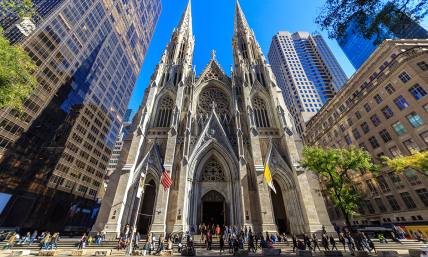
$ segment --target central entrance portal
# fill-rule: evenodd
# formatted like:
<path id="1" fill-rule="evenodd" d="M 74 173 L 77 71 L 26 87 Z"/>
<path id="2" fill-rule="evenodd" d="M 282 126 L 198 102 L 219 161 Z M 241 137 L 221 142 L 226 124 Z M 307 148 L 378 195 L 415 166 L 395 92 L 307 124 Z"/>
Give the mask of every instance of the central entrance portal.
<path id="1" fill-rule="evenodd" d="M 213 224 L 221 226 L 226 223 L 225 216 L 225 199 L 221 194 L 214 190 L 212 190 L 205 194 L 201 200 L 202 204 L 202 222 L 206 224 Z"/>

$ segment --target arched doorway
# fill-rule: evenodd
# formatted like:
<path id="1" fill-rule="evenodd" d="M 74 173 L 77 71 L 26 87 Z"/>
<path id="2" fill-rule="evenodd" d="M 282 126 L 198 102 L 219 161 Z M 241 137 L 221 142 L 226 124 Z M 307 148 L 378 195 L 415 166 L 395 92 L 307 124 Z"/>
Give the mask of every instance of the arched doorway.
<path id="1" fill-rule="evenodd" d="M 218 192 L 214 190 L 211 190 L 204 195 L 201 200 L 201 212 L 202 222 L 206 224 L 211 224 L 222 225 L 226 223 L 225 216 L 225 198 Z"/>
<path id="2" fill-rule="evenodd" d="M 275 222 L 277 226 L 278 231 L 281 235 L 284 232 L 288 234 L 290 232 L 289 227 L 287 216 L 285 209 L 282 189 L 276 180 L 273 180 L 274 188 L 275 186 L 276 194 L 272 189 L 271 192 L 271 196 L 272 204 L 274 211 Z"/>
<path id="3" fill-rule="evenodd" d="M 141 234 L 145 234 L 149 232 L 150 226 L 152 222 L 153 214 L 154 207 L 156 199 L 156 185 L 154 181 L 155 180 L 151 180 L 145 188 L 145 190 L 142 202 L 140 208 L 140 216 L 138 224 L 138 230 Z"/>

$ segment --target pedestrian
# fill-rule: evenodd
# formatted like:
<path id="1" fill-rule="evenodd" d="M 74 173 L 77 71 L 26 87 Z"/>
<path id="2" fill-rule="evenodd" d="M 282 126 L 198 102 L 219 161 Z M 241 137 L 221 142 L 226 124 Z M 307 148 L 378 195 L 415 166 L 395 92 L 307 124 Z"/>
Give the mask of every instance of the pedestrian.
<path id="1" fill-rule="evenodd" d="M 34 242 L 35 239 L 36 241 L 37 235 L 37 230 L 35 230 L 31 236 L 29 243 L 28 247 L 29 246 Z"/>
<path id="2" fill-rule="evenodd" d="M 348 232 L 345 237 L 345 241 L 347 241 L 348 247 L 351 253 L 351 255 L 354 255 L 354 241 L 352 237 L 349 232 Z"/>
<path id="3" fill-rule="evenodd" d="M 57 246 L 58 238 L 59 237 L 58 233 L 54 233 L 51 239 L 50 238 L 50 243 L 48 244 L 50 244 L 47 249 L 49 250 L 49 246 L 50 247 L 52 251 L 55 246 L 55 250 L 57 250 Z"/>
<path id="4" fill-rule="evenodd" d="M 339 227 L 337 226 L 335 226 L 335 230 L 339 238 L 340 232 Z"/>
<path id="5" fill-rule="evenodd" d="M 304 241 L 306 245 L 307 245 L 309 250 L 312 251 L 311 242 L 310 238 L 306 235 L 308 234 L 303 234 L 304 236 Z"/>
<path id="6" fill-rule="evenodd" d="M 82 249 L 84 246 L 85 243 L 86 245 L 86 233 L 84 233 L 80 240 L 78 242 L 78 250 Z"/>
<path id="7" fill-rule="evenodd" d="M 152 233 L 151 241 L 152 239 L 151 243 L 151 247 L 152 251 L 155 251 L 155 242 L 156 240 L 155 233 Z"/>
<path id="8" fill-rule="evenodd" d="M 30 239 L 31 235 L 30 231 L 29 233 L 28 231 L 25 237 L 24 235 L 19 241 L 17 244 L 23 244 L 28 240 Z"/>
<path id="9" fill-rule="evenodd" d="M 51 237 L 50 232 L 48 232 L 45 238 L 41 241 L 40 248 L 39 250 L 41 250 L 44 246 L 46 250 L 47 248 L 48 250 L 49 246 Z"/>
<path id="10" fill-rule="evenodd" d="M 158 247 L 155 253 L 156 254 L 160 253 L 163 249 L 164 245 L 164 236 L 162 233 L 159 237 L 158 242 Z"/>
<path id="11" fill-rule="evenodd" d="M 254 241 L 254 235 L 250 233 L 249 232 L 248 239 L 248 251 L 251 252 L 255 252 Z"/>
<path id="12" fill-rule="evenodd" d="M 195 231 L 195 227 L 193 224 L 190 230 L 190 233 L 192 237 L 194 237 Z"/>
<path id="13" fill-rule="evenodd" d="M 330 244 L 332 245 L 332 249 L 333 251 L 335 247 L 338 252 L 338 250 L 336 244 L 336 242 L 332 234 L 330 236 Z"/>
<path id="14" fill-rule="evenodd" d="M 287 246 L 291 245 L 290 244 L 290 242 L 289 242 L 285 233 L 284 231 L 283 233 L 283 237 L 282 238 L 285 243 L 287 243 Z"/>
<path id="15" fill-rule="evenodd" d="M 276 244 L 276 236 L 273 234 L 271 234 L 270 242 L 273 242 L 271 243 Z"/>
<path id="16" fill-rule="evenodd" d="M 221 231 L 219 225 L 217 225 L 215 229 L 215 233 L 217 238 L 219 237 Z"/>
<path id="17" fill-rule="evenodd" d="M 378 239 L 379 239 L 381 243 L 388 243 L 388 242 L 385 238 L 383 234 L 378 234 Z"/>
<path id="18" fill-rule="evenodd" d="M 370 248 L 370 253 L 372 249 L 373 250 L 374 250 L 376 254 L 377 252 L 375 246 L 373 242 L 369 236 L 367 239 L 368 244 Z"/>
<path id="19" fill-rule="evenodd" d="M 225 253 L 224 246 L 224 240 L 223 236 L 220 236 L 220 243 L 219 241 L 220 245 L 220 255 L 223 253 L 221 252 Z"/>
<path id="20" fill-rule="evenodd" d="M 322 225 L 322 229 L 323 235 L 327 235 L 327 231 L 326 230 L 325 225 Z"/>
<path id="21" fill-rule="evenodd" d="M 208 232 L 207 237 L 207 250 L 212 250 L 211 243 L 212 245 L 212 237 L 211 233 Z"/>
<path id="22" fill-rule="evenodd" d="M 12 236 L 8 239 L 7 243 L 3 249 L 4 251 L 6 248 L 8 252 L 11 248 L 12 249 L 14 242 L 16 238 L 15 239 L 16 232 L 13 232 Z"/>
<path id="23" fill-rule="evenodd" d="M 404 230 L 400 227 L 398 225 L 397 230 L 401 239 L 406 240 L 407 240 L 405 236 Z"/>
<path id="24" fill-rule="evenodd" d="M 267 248 L 267 244 L 264 238 L 262 237 L 264 236 L 261 236 L 260 243 L 260 247 L 261 249 L 266 248 Z"/>
<path id="25" fill-rule="evenodd" d="M 245 240 L 248 241 L 248 229 L 246 225 L 244 228 L 245 238 Z"/>
<path id="26" fill-rule="evenodd" d="M 346 247 L 345 246 L 346 242 L 345 237 L 343 233 L 340 233 L 339 236 L 339 240 L 343 245 L 344 250 L 346 253 Z"/>
<path id="27" fill-rule="evenodd" d="M 364 233 L 363 231 L 361 236 L 362 238 L 362 240 L 363 246 L 369 250 L 370 253 L 371 249 L 368 243 L 367 238 L 367 237 Z"/>
<path id="28" fill-rule="evenodd" d="M 148 255 L 151 255 L 151 245 L 150 238 L 147 238 L 147 240 L 144 246 L 144 251 L 145 249 L 147 253 L 148 251 Z"/>
<path id="29" fill-rule="evenodd" d="M 313 233 L 312 237 L 312 241 L 314 245 L 313 250 L 314 248 L 314 253 L 317 247 L 319 250 L 320 251 L 321 251 L 319 246 L 318 244 L 318 240 L 315 234 Z"/>
<path id="30" fill-rule="evenodd" d="M 297 238 L 293 232 L 291 232 L 291 236 L 293 244 L 293 252 L 294 254 L 296 247 L 298 250 Z"/>
<path id="31" fill-rule="evenodd" d="M 134 242 L 134 248 L 138 248 L 139 250 L 139 246 L 138 245 L 141 238 L 140 237 L 139 231 L 138 233 L 137 231 L 134 239 L 135 244 Z"/>
<path id="32" fill-rule="evenodd" d="M 328 251 L 330 250 L 329 247 L 329 243 L 328 238 L 326 234 L 323 234 L 322 239 L 322 243 L 326 251 L 327 249 Z"/>

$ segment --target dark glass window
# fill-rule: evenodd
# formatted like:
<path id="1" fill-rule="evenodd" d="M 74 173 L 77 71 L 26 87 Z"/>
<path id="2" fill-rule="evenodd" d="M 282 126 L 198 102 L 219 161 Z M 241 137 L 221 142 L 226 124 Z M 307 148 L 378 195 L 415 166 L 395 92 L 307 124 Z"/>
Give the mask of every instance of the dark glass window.
<path id="1" fill-rule="evenodd" d="M 392 140 L 392 139 L 387 130 L 385 129 L 380 132 L 379 133 L 381 136 L 384 142 L 386 143 Z"/>
<path id="2" fill-rule="evenodd" d="M 386 212 L 387 210 L 384 204 L 383 203 L 383 202 L 381 198 L 376 198 L 374 199 L 381 213 L 382 212 Z"/>
<path id="3" fill-rule="evenodd" d="M 400 95 L 399 97 L 394 100 L 395 104 L 397 105 L 400 110 L 404 110 L 405 108 L 409 107 L 409 104 L 408 103 L 403 96 Z"/>
<path id="4" fill-rule="evenodd" d="M 368 209 L 370 214 L 374 214 L 375 212 L 374 208 L 370 200 L 365 200 L 365 204 L 367 208 Z"/>
<path id="5" fill-rule="evenodd" d="M 402 192 L 404 193 L 400 193 L 400 195 L 402 198 L 408 209 L 411 209 L 416 208 L 416 205 L 412 198 L 408 192 Z"/>
<path id="6" fill-rule="evenodd" d="M 377 115 L 378 114 L 374 114 L 374 115 L 370 117 L 371 120 L 375 126 L 376 127 L 380 125 L 382 123 Z"/>
<path id="7" fill-rule="evenodd" d="M 392 118 L 390 117 L 394 116 L 394 114 L 390 107 L 389 106 L 385 106 L 385 107 L 381 109 L 382 112 L 387 119 Z"/>
<path id="8" fill-rule="evenodd" d="M 353 131 L 354 138 L 356 139 L 356 140 L 360 138 L 361 136 L 358 130 L 355 128 Z"/>
<path id="9" fill-rule="evenodd" d="M 340 127 L 342 132 L 344 132 L 346 130 L 343 124 L 341 124 Z"/>
<path id="10" fill-rule="evenodd" d="M 425 123 L 421 120 L 421 118 L 415 113 L 417 112 L 413 112 L 406 116 L 406 117 L 414 128 L 415 128 Z"/>
<path id="11" fill-rule="evenodd" d="M 371 108 L 369 104 L 367 103 L 363 105 L 365 106 L 364 107 L 367 112 L 371 111 Z"/>
<path id="12" fill-rule="evenodd" d="M 352 144 L 352 141 L 349 135 L 349 134 L 345 136 L 345 139 L 348 145 Z"/>
<path id="13" fill-rule="evenodd" d="M 401 155 L 401 152 L 397 146 L 395 146 L 389 149 L 389 150 L 393 156 L 393 157 L 397 157 L 397 156 Z"/>
<path id="14" fill-rule="evenodd" d="M 399 188 L 404 187 L 403 183 L 400 177 L 394 172 L 392 172 L 388 173 L 388 174 L 395 187 Z"/>
<path id="15" fill-rule="evenodd" d="M 416 100 L 418 100 L 427 94 L 425 90 L 418 84 L 415 84 L 414 86 L 409 89 L 409 92 L 414 96 Z"/>
<path id="16" fill-rule="evenodd" d="M 394 87 L 390 84 L 388 84 L 385 88 L 385 89 L 390 95 L 394 93 L 396 91 Z"/>
<path id="17" fill-rule="evenodd" d="M 348 118 L 347 121 L 350 127 L 351 125 L 352 127 L 353 123 L 351 118 Z"/>
<path id="18" fill-rule="evenodd" d="M 374 136 L 368 139 L 370 143 L 374 149 L 380 147 L 380 146 L 376 138 Z"/>
<path id="19" fill-rule="evenodd" d="M 356 118 L 357 116 L 357 119 L 360 119 L 362 117 L 359 111 L 355 112 L 355 114 Z"/>
<path id="20" fill-rule="evenodd" d="M 395 211 L 400 210 L 400 207 L 397 201 L 394 196 L 395 195 L 389 195 L 387 196 L 386 197 L 386 198 L 390 204 L 393 210 Z"/>
<path id="21" fill-rule="evenodd" d="M 424 205 L 428 207 L 428 193 L 427 189 L 423 188 L 423 189 L 416 190 L 416 192 L 420 198 L 421 200 L 424 204 Z"/>
<path id="22" fill-rule="evenodd" d="M 423 61 L 419 63 L 416 64 L 422 69 L 420 70 L 424 71 L 428 70 L 428 63 L 427 65 L 425 61 Z"/>
<path id="23" fill-rule="evenodd" d="M 375 101 L 379 104 L 383 101 L 383 100 L 379 94 L 377 94 L 373 97 Z"/>
<path id="24" fill-rule="evenodd" d="M 399 76 L 400 80 L 404 83 L 406 83 L 412 78 L 405 72 L 401 73 Z"/>
<path id="25" fill-rule="evenodd" d="M 363 131 L 365 134 L 369 133 L 370 129 L 367 123 L 365 122 L 361 124 L 361 127 Z"/>
<path id="26" fill-rule="evenodd" d="M 393 124 L 392 125 L 392 126 L 398 135 L 399 136 L 408 132 L 406 130 L 404 127 L 399 120 L 398 122 L 397 122 Z"/>
<path id="27" fill-rule="evenodd" d="M 387 182 L 384 176 L 382 175 L 381 175 L 376 178 L 381 189 L 384 190 L 389 189 L 388 183 Z"/>

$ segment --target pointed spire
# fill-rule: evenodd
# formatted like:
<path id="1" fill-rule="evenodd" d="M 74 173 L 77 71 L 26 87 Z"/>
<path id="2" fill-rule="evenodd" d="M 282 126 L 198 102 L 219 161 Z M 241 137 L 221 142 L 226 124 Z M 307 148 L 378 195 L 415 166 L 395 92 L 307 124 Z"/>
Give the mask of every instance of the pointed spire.
<path id="1" fill-rule="evenodd" d="M 190 35 L 192 35 L 192 25 L 191 6 L 191 0 L 189 0 L 184 12 L 183 13 L 182 15 L 178 26 L 177 29 L 178 32 L 183 32 L 188 31 L 186 32 Z"/>
<path id="2" fill-rule="evenodd" d="M 247 21 L 239 4 L 238 0 L 236 0 L 235 13 L 235 24 L 234 26 L 235 32 L 245 29 L 249 29 L 249 27 Z"/>

